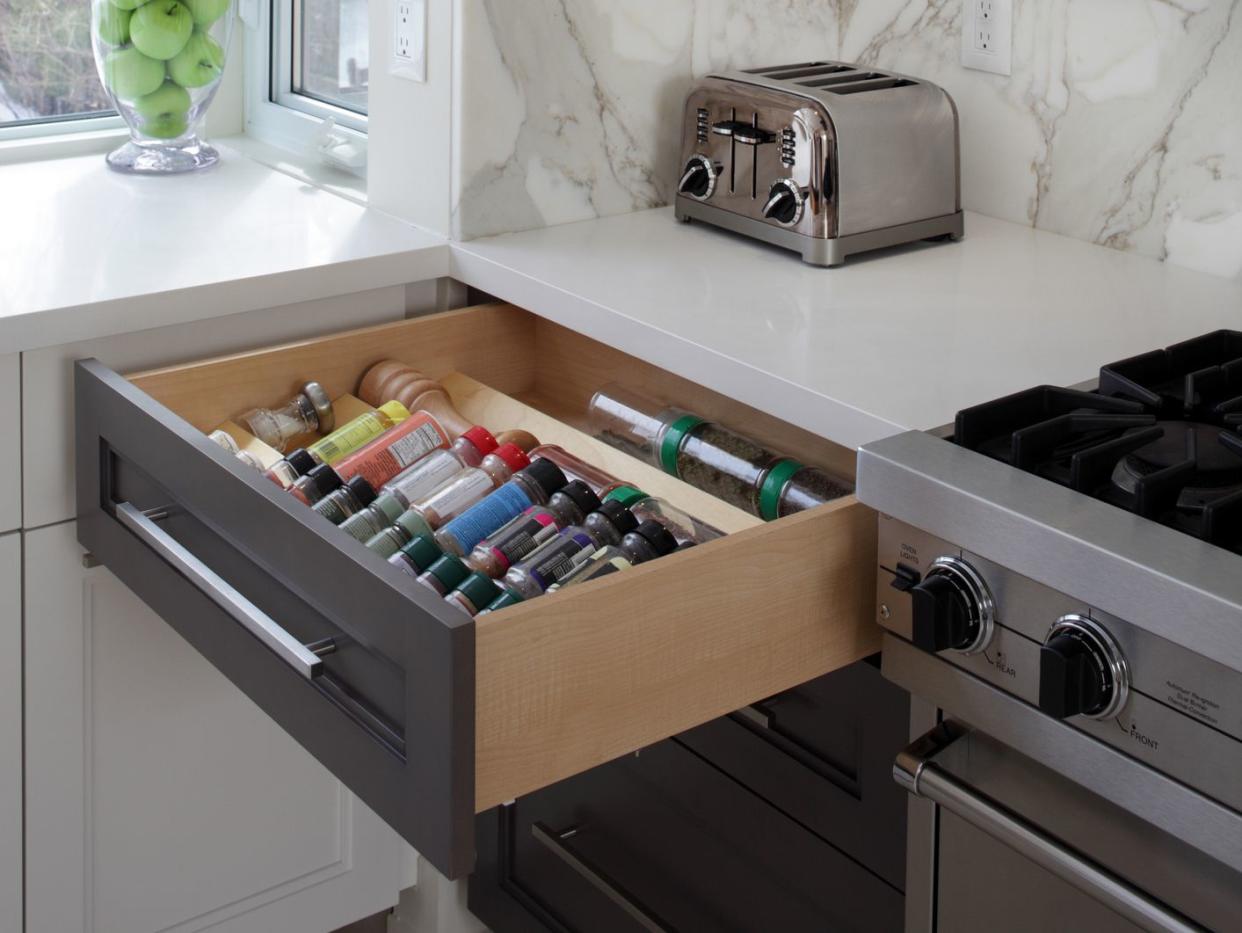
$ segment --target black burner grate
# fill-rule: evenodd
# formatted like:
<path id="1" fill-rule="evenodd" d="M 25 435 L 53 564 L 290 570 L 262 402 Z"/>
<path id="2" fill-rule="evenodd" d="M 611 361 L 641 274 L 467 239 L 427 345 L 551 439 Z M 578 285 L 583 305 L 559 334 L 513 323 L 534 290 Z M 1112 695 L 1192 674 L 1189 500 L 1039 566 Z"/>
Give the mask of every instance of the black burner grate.
<path id="1" fill-rule="evenodd" d="M 958 444 L 1242 554 L 1242 332 L 1221 331 L 1103 367 L 1096 393 L 1042 386 L 961 411 L 957 414 L 954 441 Z"/>

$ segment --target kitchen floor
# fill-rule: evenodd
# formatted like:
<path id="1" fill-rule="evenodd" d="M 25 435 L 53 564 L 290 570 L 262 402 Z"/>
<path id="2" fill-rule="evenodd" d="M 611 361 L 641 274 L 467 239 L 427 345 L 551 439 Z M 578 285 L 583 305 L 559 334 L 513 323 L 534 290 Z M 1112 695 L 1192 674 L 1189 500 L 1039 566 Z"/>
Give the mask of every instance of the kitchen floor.
<path id="1" fill-rule="evenodd" d="M 390 912 L 386 911 L 338 929 L 335 933 L 387 933 L 387 920 Z"/>

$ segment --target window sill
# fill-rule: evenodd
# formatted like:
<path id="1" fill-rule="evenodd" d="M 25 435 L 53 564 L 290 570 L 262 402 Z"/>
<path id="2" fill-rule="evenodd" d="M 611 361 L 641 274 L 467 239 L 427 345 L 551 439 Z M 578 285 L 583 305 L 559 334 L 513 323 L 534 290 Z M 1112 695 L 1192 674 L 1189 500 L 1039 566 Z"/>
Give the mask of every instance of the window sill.
<path id="1" fill-rule="evenodd" d="M 302 182 L 324 190 L 365 207 L 367 201 L 366 180 L 330 165 L 305 152 L 298 152 L 269 143 L 249 135 L 223 137 L 219 142 L 243 154 L 252 160 Z"/>
<path id="2" fill-rule="evenodd" d="M 51 159 L 66 158 L 106 152 L 122 144 L 128 137 L 128 129 L 122 125 L 103 129 L 35 136 L 0 141 L 0 166 Z"/>

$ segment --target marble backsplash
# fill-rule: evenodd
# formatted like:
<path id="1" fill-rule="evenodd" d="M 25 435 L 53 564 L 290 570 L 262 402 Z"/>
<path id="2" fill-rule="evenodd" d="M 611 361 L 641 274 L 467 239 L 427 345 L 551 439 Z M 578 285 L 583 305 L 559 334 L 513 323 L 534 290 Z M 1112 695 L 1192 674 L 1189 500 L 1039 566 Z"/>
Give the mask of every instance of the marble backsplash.
<path id="1" fill-rule="evenodd" d="M 833 58 L 907 72 L 940 83 L 954 96 L 961 114 L 963 203 L 966 208 L 1226 276 L 1242 276 L 1242 0 L 1015 0 L 1012 77 L 966 70 L 958 64 L 961 0 L 457 0 L 455 236 L 465 239 L 637 210 L 668 203 L 677 173 L 682 102 L 693 78 L 711 70 Z"/>

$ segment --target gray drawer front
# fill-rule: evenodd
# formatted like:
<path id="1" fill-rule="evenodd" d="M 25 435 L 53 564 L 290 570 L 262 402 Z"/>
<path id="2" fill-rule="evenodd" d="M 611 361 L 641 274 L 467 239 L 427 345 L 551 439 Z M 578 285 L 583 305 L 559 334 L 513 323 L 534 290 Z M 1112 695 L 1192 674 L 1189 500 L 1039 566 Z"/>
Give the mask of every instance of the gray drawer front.
<path id="1" fill-rule="evenodd" d="M 457 878 L 473 869 L 475 638 L 472 621 L 415 584 L 97 361 L 80 361 L 75 368 L 78 540 L 325 766 L 445 874 Z M 306 677 L 204 593 L 202 587 L 117 518 L 117 503 L 130 502 L 139 509 L 168 509 L 158 529 L 304 645 L 331 639 L 336 650 L 322 656 L 319 676 Z"/>

